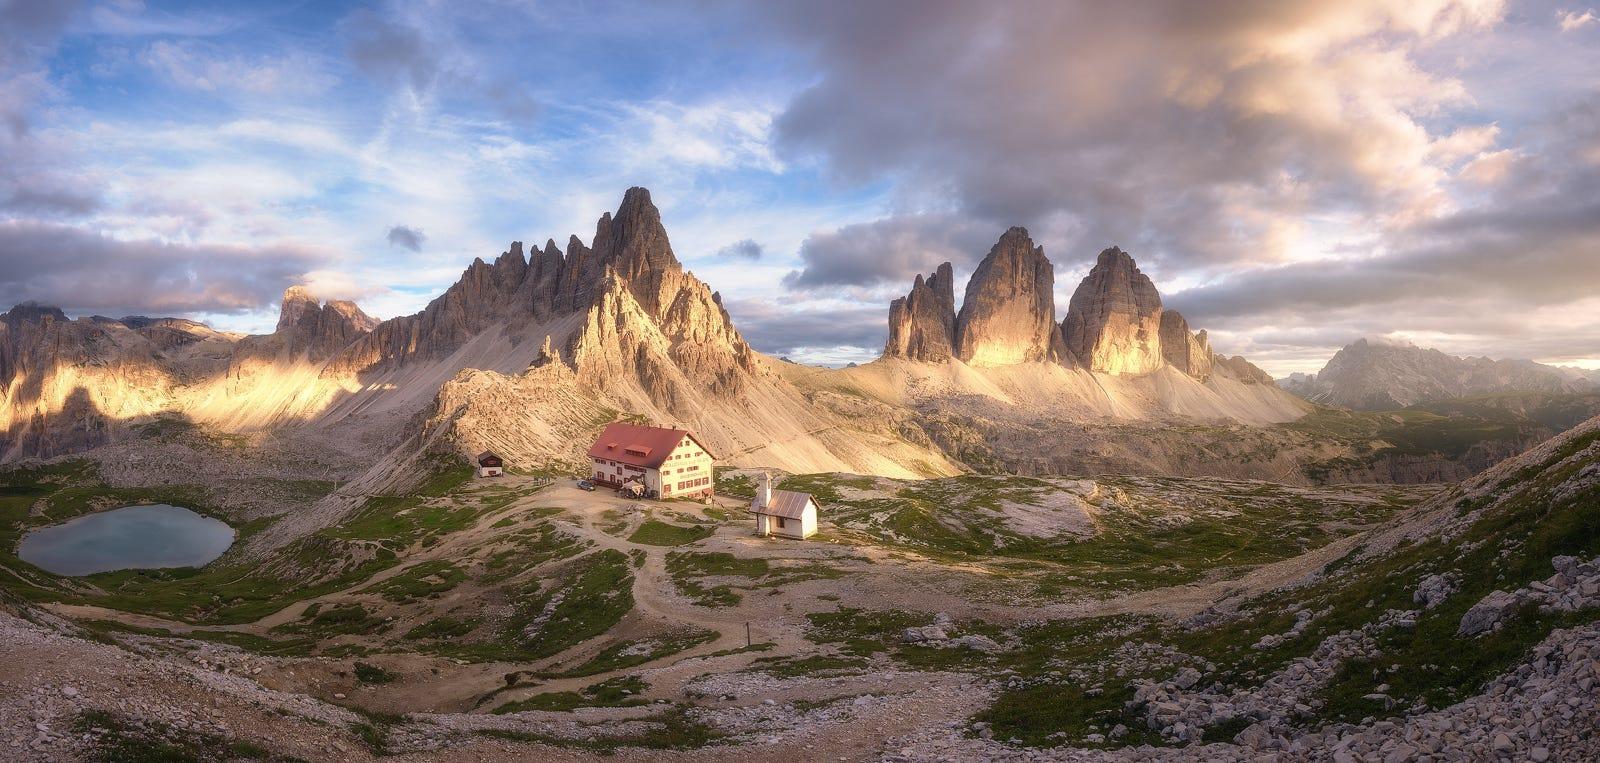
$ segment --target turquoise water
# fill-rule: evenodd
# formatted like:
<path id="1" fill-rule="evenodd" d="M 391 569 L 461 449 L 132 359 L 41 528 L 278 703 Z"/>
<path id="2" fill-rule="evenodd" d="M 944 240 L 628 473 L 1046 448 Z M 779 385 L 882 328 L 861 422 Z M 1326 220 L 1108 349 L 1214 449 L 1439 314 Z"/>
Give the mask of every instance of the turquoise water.
<path id="1" fill-rule="evenodd" d="M 126 507 L 92 514 L 29 532 L 23 537 L 17 552 L 20 558 L 54 574 L 76 576 L 116 570 L 200 566 L 214 560 L 231 546 L 235 538 L 233 529 L 221 521 L 200 515 L 188 509 L 162 504 Z"/>

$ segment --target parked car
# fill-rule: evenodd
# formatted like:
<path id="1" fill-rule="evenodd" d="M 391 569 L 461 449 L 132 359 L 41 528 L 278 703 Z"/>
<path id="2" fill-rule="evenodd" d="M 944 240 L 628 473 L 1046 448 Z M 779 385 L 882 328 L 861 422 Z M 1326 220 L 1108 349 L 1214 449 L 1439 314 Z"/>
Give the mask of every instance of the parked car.
<path id="1" fill-rule="evenodd" d="M 577 482 L 577 487 L 582 490 L 589 491 L 593 491 L 596 489 L 594 484 L 587 480 L 581 480 Z"/>

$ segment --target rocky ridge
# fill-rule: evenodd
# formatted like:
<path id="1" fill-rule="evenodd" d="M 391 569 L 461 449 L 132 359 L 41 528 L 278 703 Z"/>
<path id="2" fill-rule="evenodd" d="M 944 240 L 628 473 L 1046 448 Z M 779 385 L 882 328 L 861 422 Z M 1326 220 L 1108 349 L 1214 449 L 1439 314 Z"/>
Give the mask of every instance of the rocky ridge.
<path id="1" fill-rule="evenodd" d="M 1158 290 L 1129 254 L 1114 246 L 1101 252 L 1092 271 L 1078 284 L 1061 324 L 1054 324 L 1053 267 L 1040 246 L 1036 246 L 1024 228 L 1010 228 L 983 259 L 968 282 L 960 313 L 954 311 L 949 262 L 941 264 L 932 276 L 917 276 L 909 293 L 890 304 L 889 337 L 882 356 L 924 362 L 942 362 L 954 357 L 974 367 L 1000 367 L 1032 362 L 1051 362 L 1104 374 L 1144 376 L 1169 366 L 1198 381 L 1206 382 L 1215 371 L 1247 384 L 1273 384 L 1271 377 L 1241 357 L 1215 355 L 1205 331 L 1193 332 L 1180 312 L 1164 308 Z"/>
<path id="2" fill-rule="evenodd" d="M 1576 370 L 1553 367 L 1526 360 L 1495 360 L 1485 357 L 1459 357 L 1411 345 L 1362 339 L 1340 349 L 1316 375 L 1294 375 L 1279 382 L 1281 386 L 1314 402 L 1360 410 L 1390 410 L 1449 398 L 1517 392 L 1570 393 L 1593 391 L 1600 383 Z"/>

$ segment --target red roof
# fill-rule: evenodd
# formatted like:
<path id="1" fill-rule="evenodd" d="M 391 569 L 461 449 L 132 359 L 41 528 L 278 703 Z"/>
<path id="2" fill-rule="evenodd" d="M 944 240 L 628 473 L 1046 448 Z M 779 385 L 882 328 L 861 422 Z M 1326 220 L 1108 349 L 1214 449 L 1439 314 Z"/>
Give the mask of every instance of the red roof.
<path id="1" fill-rule="evenodd" d="M 672 451 L 686 436 L 693 440 L 710 455 L 710 451 L 687 430 L 617 423 L 608 424 L 587 453 L 592 458 L 605 459 L 643 468 L 658 468 Z"/>

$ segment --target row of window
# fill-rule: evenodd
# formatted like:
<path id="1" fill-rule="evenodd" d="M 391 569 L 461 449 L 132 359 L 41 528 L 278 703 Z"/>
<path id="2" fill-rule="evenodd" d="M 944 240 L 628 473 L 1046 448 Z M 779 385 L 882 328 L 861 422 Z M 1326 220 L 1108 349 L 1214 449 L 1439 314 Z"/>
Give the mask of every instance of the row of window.
<path id="1" fill-rule="evenodd" d="M 710 483 L 710 478 L 700 478 L 691 480 L 681 481 L 677 483 L 677 490 L 691 489 L 705 486 Z"/>
<path id="2" fill-rule="evenodd" d="M 700 470 L 701 466 L 697 464 L 695 465 L 691 465 L 687 467 L 682 467 L 677 469 L 676 473 L 692 472 Z"/>

